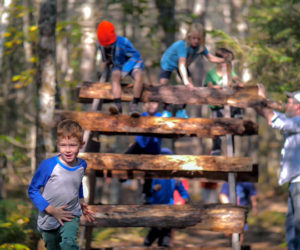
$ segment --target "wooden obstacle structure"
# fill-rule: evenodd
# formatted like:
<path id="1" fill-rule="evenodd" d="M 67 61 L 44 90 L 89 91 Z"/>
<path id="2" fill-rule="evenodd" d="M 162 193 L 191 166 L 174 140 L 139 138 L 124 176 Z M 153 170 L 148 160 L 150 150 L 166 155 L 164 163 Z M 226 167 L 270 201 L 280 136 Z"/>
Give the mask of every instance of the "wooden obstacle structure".
<path id="1" fill-rule="evenodd" d="M 95 187 L 96 176 L 105 177 L 113 177 L 125 179 L 164 178 L 172 178 L 177 177 L 228 180 L 229 175 L 233 176 L 235 186 L 236 180 L 257 182 L 258 178 L 258 167 L 252 164 L 251 158 L 246 157 L 175 155 L 141 155 L 113 154 L 94 152 L 86 152 L 79 155 L 88 162 L 87 174 L 90 180 L 90 196 L 89 200 L 90 208 L 96 215 L 96 221 L 90 224 L 82 218 L 81 222 L 87 229 L 85 249 L 90 249 L 92 227 L 147 227 L 160 226 L 174 228 L 179 228 L 191 226 L 197 224 L 201 229 L 229 233 L 241 233 L 244 227 L 247 209 L 233 204 L 217 204 L 201 207 L 190 205 L 94 205 Z M 249 136 L 258 134 L 258 126 L 251 121 L 228 118 L 209 119 L 205 118 L 190 118 L 186 119 L 178 118 L 147 117 L 133 118 L 127 115 L 114 115 L 104 114 L 98 111 L 91 111 L 81 112 L 60 110 L 56 112 L 59 120 L 67 118 L 76 120 L 85 130 L 96 131 L 100 134 L 113 135 L 141 135 L 161 137 L 176 138 L 184 136 L 213 137 L 225 135 L 232 135 Z M 231 105 L 242 108 L 258 105 L 280 108 L 278 104 L 263 99 L 258 96 L 258 90 L 256 86 L 249 87 L 217 90 L 209 88 L 197 88 L 192 92 L 183 86 L 164 86 L 160 87 L 145 87 L 142 97 L 142 102 L 156 101 L 177 104 L 200 104 Z M 107 83 L 84 83 L 79 90 L 79 102 L 91 102 L 94 98 L 106 100 L 112 100 L 111 85 Z M 122 86 L 122 101 L 132 101 L 132 85 Z"/>

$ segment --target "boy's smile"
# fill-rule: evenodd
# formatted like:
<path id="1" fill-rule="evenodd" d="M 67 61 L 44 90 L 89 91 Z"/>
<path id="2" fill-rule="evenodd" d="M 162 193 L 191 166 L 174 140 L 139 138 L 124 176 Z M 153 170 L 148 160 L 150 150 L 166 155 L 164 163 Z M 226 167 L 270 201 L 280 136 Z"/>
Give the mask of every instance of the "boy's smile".
<path id="1" fill-rule="evenodd" d="M 67 137 L 63 138 L 60 138 L 57 142 L 57 146 L 61 155 L 59 157 L 61 161 L 67 165 L 72 166 L 76 166 L 77 162 L 77 156 L 81 147 L 83 146 L 83 143 L 80 143 L 76 137 Z"/>
<path id="2" fill-rule="evenodd" d="M 202 40 L 200 35 L 196 33 L 195 33 L 191 34 L 191 35 L 189 39 L 191 47 L 195 48 L 199 46 L 201 42 L 201 40 Z"/>

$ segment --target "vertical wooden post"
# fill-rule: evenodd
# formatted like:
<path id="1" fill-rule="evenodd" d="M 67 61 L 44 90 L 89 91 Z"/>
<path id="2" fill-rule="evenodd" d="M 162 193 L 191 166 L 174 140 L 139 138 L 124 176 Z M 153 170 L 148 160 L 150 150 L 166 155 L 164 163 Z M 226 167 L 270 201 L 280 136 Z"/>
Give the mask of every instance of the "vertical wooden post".
<path id="1" fill-rule="evenodd" d="M 229 173 L 228 175 L 229 191 L 230 201 L 233 205 L 237 204 L 236 190 L 236 177 L 235 173 Z M 231 86 L 232 84 L 232 67 L 231 62 L 226 62 L 222 69 L 223 81 L 223 87 L 227 88 Z M 232 157 L 234 152 L 233 147 L 233 139 L 232 135 L 226 135 L 226 141 L 227 149 L 226 147 L 227 155 L 228 156 Z M 239 234 L 233 232 L 232 237 L 232 248 L 235 250 L 239 250 L 240 248 L 239 238 Z M 231 116 L 231 112 L 230 107 L 229 105 L 225 105 L 224 110 L 224 117 L 230 118 Z"/>
<path id="2" fill-rule="evenodd" d="M 98 133 L 94 134 L 92 133 L 94 132 L 86 130 L 84 131 L 83 140 L 86 142 L 84 147 L 83 147 L 81 151 L 84 152 L 100 152 L 100 142 L 94 142 L 93 140 L 93 136 L 97 135 L 98 137 Z M 95 199 L 96 177 L 94 169 L 89 173 L 88 178 L 88 185 L 89 195 L 88 204 L 90 205 L 94 205 L 95 201 Z M 93 228 L 91 227 L 83 227 L 82 230 L 79 241 L 79 248 L 82 249 L 83 241 L 84 237 L 86 239 L 85 244 L 85 250 L 90 250 L 91 248 L 92 236 L 92 232 Z M 107 65 L 104 70 L 99 80 L 99 82 L 107 82 L 110 76 L 110 67 L 111 66 Z M 101 110 L 102 106 L 102 100 L 98 99 L 93 99 L 93 102 L 91 108 L 92 111 Z"/>

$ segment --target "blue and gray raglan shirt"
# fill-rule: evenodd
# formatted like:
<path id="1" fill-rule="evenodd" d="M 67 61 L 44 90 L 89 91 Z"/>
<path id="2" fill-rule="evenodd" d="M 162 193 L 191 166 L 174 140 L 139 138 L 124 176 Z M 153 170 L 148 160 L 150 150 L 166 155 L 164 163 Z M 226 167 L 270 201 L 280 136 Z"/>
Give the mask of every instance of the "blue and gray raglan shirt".
<path id="1" fill-rule="evenodd" d="M 74 167 L 70 167 L 65 165 L 60 161 L 58 156 L 56 156 L 51 158 L 44 160 L 40 165 L 33 177 L 30 185 L 28 189 L 28 195 L 32 201 L 39 210 L 38 220 L 37 223 L 39 228 L 43 230 L 52 230 L 60 227 L 60 224 L 56 218 L 48 214 L 45 210 L 50 204 L 54 207 L 57 207 L 67 205 L 66 211 L 72 211 L 75 216 L 81 216 L 82 213 L 79 199 L 83 198 L 82 178 L 83 178 L 87 165 L 86 161 L 78 158 L 78 165 Z"/>

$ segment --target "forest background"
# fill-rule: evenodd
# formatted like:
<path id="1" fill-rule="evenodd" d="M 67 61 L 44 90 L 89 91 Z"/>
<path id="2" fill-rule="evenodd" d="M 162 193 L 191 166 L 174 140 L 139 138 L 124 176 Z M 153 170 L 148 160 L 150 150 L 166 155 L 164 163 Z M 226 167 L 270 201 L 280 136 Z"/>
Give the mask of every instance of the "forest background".
<path id="1" fill-rule="evenodd" d="M 1 76 L 0 91 L 0 188 L 2 200 L 0 204 L 0 244 L 9 243 L 21 243 L 33 249 L 34 222 L 30 218 L 32 214 L 24 211 L 31 207 L 26 194 L 26 189 L 39 162 L 46 157 L 46 152 L 55 152 L 55 136 L 53 136 L 54 116 L 54 109 L 77 110 L 89 109 L 88 105 L 77 103 L 76 88 L 86 81 L 92 82 L 98 79 L 102 71 L 101 56 L 97 47 L 96 30 L 100 21 L 105 19 L 115 24 L 118 35 L 128 37 L 140 52 L 146 64 L 145 84 L 158 83 L 159 64 L 162 54 L 168 46 L 178 39 L 183 39 L 189 24 L 193 22 L 201 22 L 207 30 L 207 39 L 206 44 L 210 52 L 214 53 L 216 47 L 223 46 L 233 50 L 235 55 L 234 68 L 242 80 L 249 85 L 263 83 L 267 88 L 270 98 L 285 102 L 285 91 L 300 90 L 300 21 L 300 1 L 282 0 L 222 0 L 218 1 L 200 0 L 149 0 L 127 0 L 123 1 L 95 0 L 80 1 L 76 0 L 1 0 L 0 5 L 0 72 Z M 245 116 L 259 123 L 259 135 L 248 138 L 241 138 L 238 151 L 240 155 L 252 156 L 254 163 L 259 163 L 259 177 L 258 190 L 263 197 L 285 195 L 286 187 L 279 187 L 277 183 L 282 137 L 281 133 L 270 129 L 264 120 L 257 117 L 253 110 L 247 108 Z M 172 147 L 177 153 L 194 154 L 209 154 L 212 139 L 189 138 L 176 141 L 172 140 L 165 140 L 163 145 Z M 135 137 L 118 137 L 100 136 L 101 152 L 123 153 Z M 191 67 L 195 85 L 202 86 L 205 74 L 213 65 L 202 58 L 198 58 Z M 189 107 L 189 111 L 192 116 L 210 116 L 209 109 L 205 105 L 201 107 Z M 201 199 L 199 181 L 190 181 L 190 191 L 195 200 Z"/>

